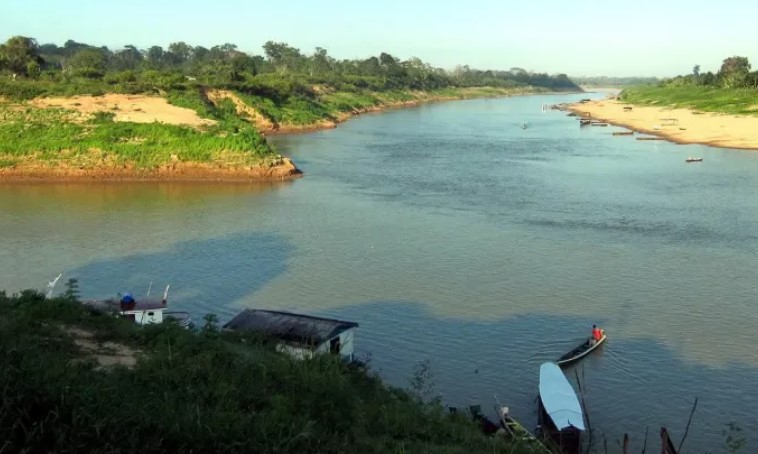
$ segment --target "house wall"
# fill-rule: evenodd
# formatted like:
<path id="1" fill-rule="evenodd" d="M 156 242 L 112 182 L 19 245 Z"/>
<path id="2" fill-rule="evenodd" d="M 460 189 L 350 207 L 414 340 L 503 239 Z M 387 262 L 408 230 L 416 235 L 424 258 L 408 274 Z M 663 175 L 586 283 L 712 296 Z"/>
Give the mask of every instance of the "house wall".
<path id="1" fill-rule="evenodd" d="M 304 359 L 313 357 L 314 352 L 307 348 L 303 347 L 299 347 L 284 343 L 279 343 L 276 347 L 277 351 L 286 353 L 296 359 Z"/>
<path id="2" fill-rule="evenodd" d="M 315 354 L 330 354 L 330 348 L 331 340 L 339 337 L 341 346 L 340 351 L 340 356 L 345 360 L 349 362 L 354 359 L 354 347 L 355 329 L 350 329 L 341 333 L 340 335 L 326 341 L 319 345 L 314 350 L 304 346 L 296 346 L 284 343 L 281 343 L 276 346 L 277 351 L 284 352 L 297 359 L 311 358 Z"/>
<path id="3" fill-rule="evenodd" d="M 135 318 L 135 323 L 140 325 L 153 324 L 157 324 L 162 323 L 163 319 L 163 310 L 149 310 L 143 311 L 139 311 L 125 311 L 122 313 L 126 315 L 130 314 L 134 314 Z"/>

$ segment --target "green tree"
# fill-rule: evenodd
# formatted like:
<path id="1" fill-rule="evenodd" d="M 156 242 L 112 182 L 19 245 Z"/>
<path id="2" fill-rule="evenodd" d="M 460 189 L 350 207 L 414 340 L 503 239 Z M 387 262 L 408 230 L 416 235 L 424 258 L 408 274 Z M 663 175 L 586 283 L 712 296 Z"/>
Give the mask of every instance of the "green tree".
<path id="1" fill-rule="evenodd" d="M 68 61 L 68 67 L 74 75 L 90 78 L 99 78 L 103 77 L 107 69 L 107 65 L 108 61 L 106 56 L 102 50 L 95 48 L 86 48 L 76 52 Z"/>
<path id="2" fill-rule="evenodd" d="M 189 45 L 182 41 L 178 42 L 174 42 L 169 45 L 168 50 L 173 56 L 175 64 L 180 65 L 185 63 L 192 57 L 193 53 L 193 48 Z"/>
<path id="3" fill-rule="evenodd" d="M 20 36 L 16 36 L 7 40 L 4 44 L 0 45 L 0 69 L 4 69 L 16 74 L 27 76 L 35 76 L 39 74 L 40 68 L 44 61 L 39 54 L 37 41 L 31 38 Z"/>
<path id="4" fill-rule="evenodd" d="M 117 71 L 132 70 L 139 68 L 143 60 L 143 55 L 134 45 L 127 45 L 125 48 L 114 53 L 112 60 L 113 64 L 110 66 Z"/>
<path id="5" fill-rule="evenodd" d="M 152 46 L 147 50 L 145 59 L 148 67 L 151 69 L 158 69 L 162 67 L 164 59 L 164 52 L 161 46 Z"/>
<path id="6" fill-rule="evenodd" d="M 299 49 L 292 47 L 285 43 L 279 43 L 272 41 L 268 41 L 263 46 L 265 54 L 276 70 L 283 73 L 288 72 L 294 72 L 298 70 L 304 59 Z"/>
<path id="7" fill-rule="evenodd" d="M 733 56 L 724 60 L 718 74 L 723 86 L 727 88 L 736 88 L 744 86 L 746 78 L 750 71 L 751 66 L 747 57 Z"/>

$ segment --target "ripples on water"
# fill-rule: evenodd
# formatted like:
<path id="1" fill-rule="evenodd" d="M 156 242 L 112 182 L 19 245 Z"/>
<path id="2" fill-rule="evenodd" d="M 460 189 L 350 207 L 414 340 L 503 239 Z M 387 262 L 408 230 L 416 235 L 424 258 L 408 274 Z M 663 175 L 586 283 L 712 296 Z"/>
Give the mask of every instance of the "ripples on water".
<path id="1" fill-rule="evenodd" d="M 221 185 L 68 185 L 0 186 L 0 229 L 2 237 L 0 288 L 41 287 L 60 271 L 79 277 L 86 296 L 99 296 L 171 282 L 174 306 L 198 316 L 212 311 L 227 319 L 242 307 L 281 308 L 360 321 L 357 344 L 390 383 L 406 386 L 417 361 L 430 360 L 436 387 L 450 405 L 493 404 L 495 395 L 529 426 L 535 425 L 534 402 L 539 364 L 569 350 L 598 322 L 610 335 L 609 343 L 580 365 L 592 426 L 613 441 L 628 431 L 638 452 L 647 425 L 652 435 L 663 424 L 680 438 L 694 397 L 701 399 L 686 446 L 723 452 L 721 430 L 730 420 L 739 422 L 749 440 L 748 452 L 755 448 L 758 366 L 754 334 L 758 221 L 758 154 L 610 136 L 614 128 L 581 128 L 561 112 L 541 112 L 542 104 L 565 101 L 568 96 L 465 101 L 363 116 L 329 132 L 276 138 L 276 145 L 306 171 L 305 179 L 273 186 Z M 684 164 L 687 155 L 704 156 L 702 164 Z"/>

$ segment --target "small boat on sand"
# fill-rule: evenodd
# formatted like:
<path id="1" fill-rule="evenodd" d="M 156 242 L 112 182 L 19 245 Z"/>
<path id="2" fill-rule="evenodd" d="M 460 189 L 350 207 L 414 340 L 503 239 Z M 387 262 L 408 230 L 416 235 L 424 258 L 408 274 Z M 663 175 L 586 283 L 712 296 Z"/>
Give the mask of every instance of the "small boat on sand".
<path id="1" fill-rule="evenodd" d="M 702 162 L 704 158 L 700 157 L 689 157 L 684 161 L 688 163 L 695 162 Z"/>
<path id="2" fill-rule="evenodd" d="M 555 447 L 555 452 L 566 454 L 579 454 L 582 450 L 582 435 L 585 430 L 583 411 L 573 388 L 560 368 L 556 363 L 549 362 L 541 364 L 539 382 L 538 415 L 538 435 L 548 441 L 550 445 Z"/>
<path id="3" fill-rule="evenodd" d="M 587 356 L 605 342 L 607 338 L 606 334 L 603 332 L 602 336 L 594 345 L 591 338 L 589 338 L 573 349 L 559 358 L 556 363 L 561 367 L 569 365 Z"/>

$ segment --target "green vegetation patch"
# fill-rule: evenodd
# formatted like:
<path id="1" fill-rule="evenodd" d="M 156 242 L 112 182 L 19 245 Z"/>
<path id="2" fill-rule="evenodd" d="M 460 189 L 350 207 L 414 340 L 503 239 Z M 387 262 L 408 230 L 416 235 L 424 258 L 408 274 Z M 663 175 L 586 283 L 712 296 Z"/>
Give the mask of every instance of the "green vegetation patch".
<path id="1" fill-rule="evenodd" d="M 418 395 L 387 387 L 374 375 L 362 369 L 348 367 L 333 356 L 323 355 L 311 360 L 298 361 L 276 351 L 272 342 L 246 334 L 218 332 L 213 315 L 206 317 L 205 326 L 198 331 L 188 331 L 171 322 L 141 328 L 121 319 L 93 312 L 76 302 L 71 295 L 48 300 L 32 290 L 11 297 L 0 291 L 0 437 L 7 452 L 304 452 L 528 453 L 499 439 L 485 438 L 474 424 L 462 416 L 447 415 L 437 403 L 426 403 Z M 126 355 L 135 358 L 130 364 L 104 365 L 97 355 Z"/>
<path id="2" fill-rule="evenodd" d="M 711 86 L 667 86 L 641 86 L 627 89 L 622 92 L 621 97 L 623 101 L 631 103 L 664 106 L 678 108 L 687 108 L 699 111 L 746 115 L 755 115 L 758 111 L 758 90 L 747 88 L 723 88 Z"/>
<path id="3" fill-rule="evenodd" d="M 202 104 L 200 93 L 195 89 L 188 92 L 178 92 L 169 98 L 177 105 L 196 107 L 203 116 L 217 120 L 217 125 L 198 130 L 184 126 L 154 123 L 113 122 L 114 112 L 98 112 L 87 122 L 71 121 L 77 114 L 61 109 L 41 109 L 30 107 L 22 108 L 8 104 L 0 104 L 0 154 L 7 160 L 27 156 L 33 156 L 47 162 L 64 162 L 70 165 L 83 165 L 89 167 L 130 164 L 140 168 L 153 168 L 175 161 L 205 163 L 213 162 L 225 165 L 255 165 L 276 154 L 254 127 L 236 115 L 234 105 L 230 102 L 222 103 L 219 108 Z"/>

